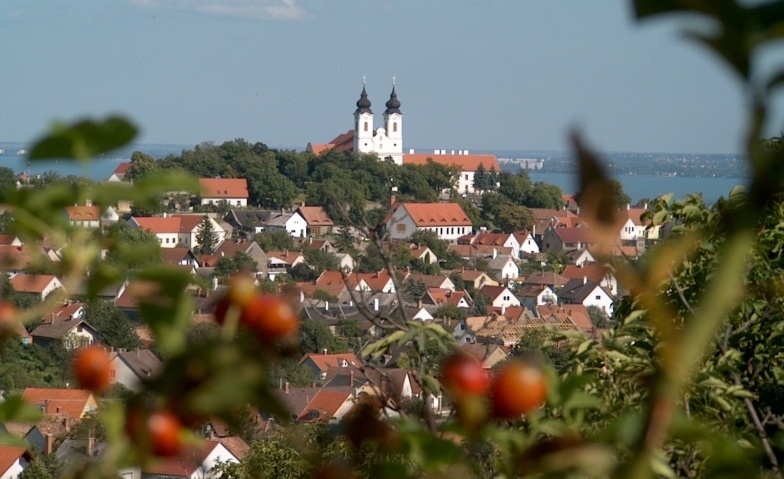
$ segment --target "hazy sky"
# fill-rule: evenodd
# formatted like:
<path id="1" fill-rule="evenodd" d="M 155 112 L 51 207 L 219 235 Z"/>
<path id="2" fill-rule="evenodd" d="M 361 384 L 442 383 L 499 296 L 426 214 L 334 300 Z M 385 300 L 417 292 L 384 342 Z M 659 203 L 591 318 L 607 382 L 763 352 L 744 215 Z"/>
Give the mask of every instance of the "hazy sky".
<path id="1" fill-rule="evenodd" d="M 601 151 L 728 153 L 738 151 L 743 118 L 740 87 L 722 63 L 696 45 L 681 39 L 673 23 L 660 21 L 638 24 L 633 21 L 629 2 L 600 0 L 21 0 L 1 0 L 0 5 L 0 141 L 31 141 L 53 121 L 123 112 L 143 129 L 140 142 L 186 144 L 242 138 L 271 146 L 304 149 L 308 142 L 326 142 L 352 127 L 355 106 L 365 77 L 378 128 L 394 75 L 404 119 L 404 148 L 564 150 L 569 127 L 579 126 L 592 146 Z"/>

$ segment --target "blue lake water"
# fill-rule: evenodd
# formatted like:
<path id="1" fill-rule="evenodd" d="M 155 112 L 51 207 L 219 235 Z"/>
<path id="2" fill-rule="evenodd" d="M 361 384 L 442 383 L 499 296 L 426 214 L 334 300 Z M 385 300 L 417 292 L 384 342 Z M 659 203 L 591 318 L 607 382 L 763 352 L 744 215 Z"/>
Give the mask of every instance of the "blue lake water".
<path id="1" fill-rule="evenodd" d="M 635 202 L 642 198 L 654 198 L 663 194 L 673 193 L 675 199 L 681 198 L 688 194 L 701 193 L 706 204 L 714 204 L 720 196 L 727 197 L 732 188 L 738 185 L 746 185 L 748 180 L 743 178 L 707 177 L 677 177 L 646 175 L 622 175 L 614 177 L 623 185 L 624 190 Z M 577 179 L 576 175 L 564 173 L 539 173 L 528 171 L 529 175 L 532 181 L 536 182 L 540 181 L 559 186 L 565 193 L 577 191 Z"/>

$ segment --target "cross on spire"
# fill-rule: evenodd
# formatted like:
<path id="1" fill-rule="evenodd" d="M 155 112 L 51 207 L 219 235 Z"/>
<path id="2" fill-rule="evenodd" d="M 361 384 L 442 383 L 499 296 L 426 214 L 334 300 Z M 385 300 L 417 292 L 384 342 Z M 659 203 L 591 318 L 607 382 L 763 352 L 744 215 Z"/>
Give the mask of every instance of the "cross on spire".
<path id="1" fill-rule="evenodd" d="M 395 84 L 396 78 L 393 74 L 392 79 L 393 87 Z"/>
<path id="2" fill-rule="evenodd" d="M 363 80 L 363 85 L 366 85 L 366 77 L 364 74 L 362 78 Z"/>

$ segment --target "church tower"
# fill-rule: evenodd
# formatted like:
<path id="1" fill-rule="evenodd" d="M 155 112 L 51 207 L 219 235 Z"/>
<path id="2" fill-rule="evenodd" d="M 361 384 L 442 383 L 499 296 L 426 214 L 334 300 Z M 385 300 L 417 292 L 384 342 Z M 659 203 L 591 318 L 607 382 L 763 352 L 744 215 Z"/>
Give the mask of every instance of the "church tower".
<path id="1" fill-rule="evenodd" d="M 355 122 L 354 141 L 353 148 L 355 152 L 367 153 L 372 152 L 374 146 L 373 141 L 374 131 L 372 110 L 370 109 L 371 103 L 366 92 L 365 85 L 363 79 L 363 89 L 361 93 L 360 98 L 356 103 L 357 108 L 354 113 Z"/>
<path id="2" fill-rule="evenodd" d="M 402 135 L 402 113 L 400 110 L 400 102 L 397 97 L 395 87 L 394 76 L 393 78 L 393 85 L 389 100 L 386 103 L 386 109 L 384 113 L 384 126 L 388 141 L 385 149 L 388 154 L 393 157 L 395 163 L 402 164 L 402 154 L 403 150 Z"/>

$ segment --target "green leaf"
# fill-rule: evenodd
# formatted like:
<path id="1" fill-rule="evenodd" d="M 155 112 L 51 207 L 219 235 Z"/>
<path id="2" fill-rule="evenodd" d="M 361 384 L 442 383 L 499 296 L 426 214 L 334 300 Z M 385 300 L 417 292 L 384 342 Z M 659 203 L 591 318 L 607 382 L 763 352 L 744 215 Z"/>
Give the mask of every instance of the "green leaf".
<path id="1" fill-rule="evenodd" d="M 100 120 L 84 119 L 70 125 L 55 124 L 48 135 L 37 141 L 31 149 L 28 157 L 32 160 L 69 159 L 86 161 L 96 156 L 116 149 L 130 142 L 138 133 L 138 129 L 123 117 L 113 116 L 102 121 Z"/>
<path id="2" fill-rule="evenodd" d="M 16 422 L 34 422 L 39 420 L 43 416 L 36 406 L 25 401 L 19 396 L 9 396 L 4 402 L 0 403 L 0 423 L 15 421 Z"/>

